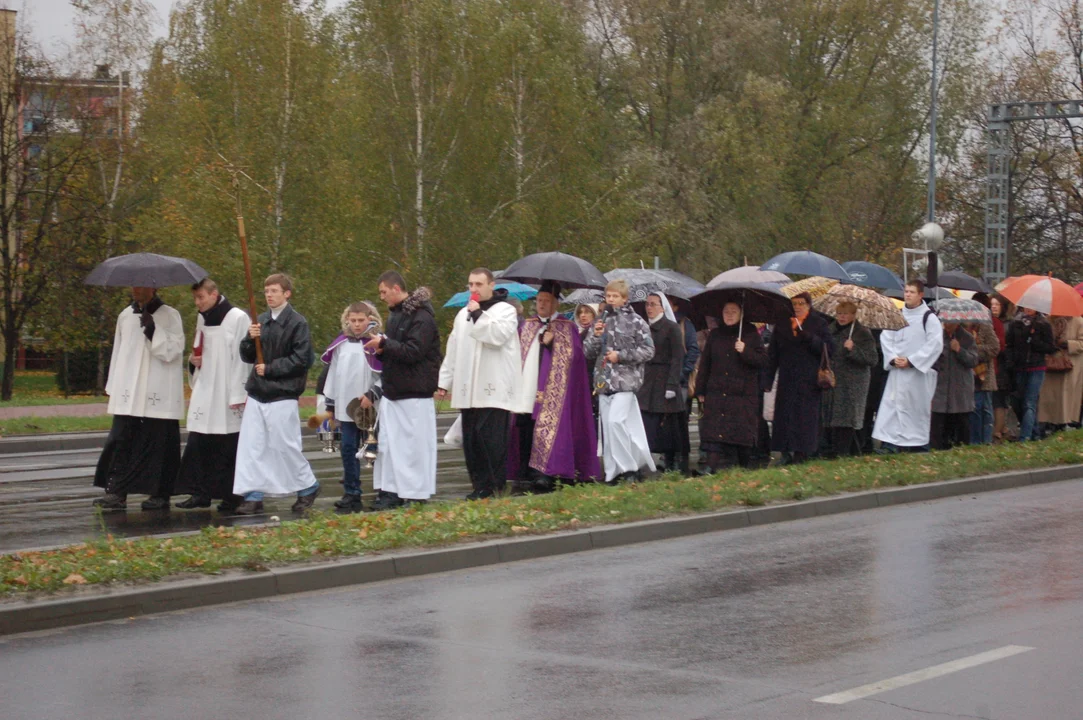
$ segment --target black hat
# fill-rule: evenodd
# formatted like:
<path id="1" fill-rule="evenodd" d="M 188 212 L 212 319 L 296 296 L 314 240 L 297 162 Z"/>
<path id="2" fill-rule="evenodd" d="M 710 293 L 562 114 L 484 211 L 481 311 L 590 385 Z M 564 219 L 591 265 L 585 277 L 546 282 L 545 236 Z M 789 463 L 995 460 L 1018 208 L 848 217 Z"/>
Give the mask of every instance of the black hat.
<path id="1" fill-rule="evenodd" d="M 551 294 L 555 297 L 560 298 L 561 288 L 559 283 L 549 280 L 544 280 L 540 286 L 539 293 L 544 292 Z"/>

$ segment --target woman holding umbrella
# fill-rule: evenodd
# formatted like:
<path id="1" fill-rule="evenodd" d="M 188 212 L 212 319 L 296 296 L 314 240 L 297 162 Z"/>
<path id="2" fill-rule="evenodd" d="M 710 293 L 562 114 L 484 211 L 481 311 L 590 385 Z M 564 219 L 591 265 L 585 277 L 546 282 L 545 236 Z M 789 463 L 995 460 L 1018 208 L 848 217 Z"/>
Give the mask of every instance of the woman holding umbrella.
<path id="1" fill-rule="evenodd" d="M 834 342 L 833 364 L 836 380 L 835 388 L 825 391 L 823 398 L 823 416 L 825 426 L 828 430 L 833 453 L 838 456 L 860 454 L 860 446 L 856 434 L 864 425 L 866 397 L 869 389 L 872 367 L 877 365 L 879 359 L 876 344 L 871 332 L 857 320 L 857 304 L 852 301 L 842 301 L 835 306 L 835 318 L 828 327 Z"/>
<path id="2" fill-rule="evenodd" d="M 780 464 L 801 463 L 818 449 L 821 422 L 820 413 L 822 391 L 818 383 L 818 373 L 825 355 L 829 356 L 833 348 L 833 341 L 826 321 L 819 316 L 811 313 L 811 297 L 806 291 L 791 297 L 794 315 L 789 326 L 776 326 L 769 349 L 768 377 L 778 371 L 778 387 L 771 450 L 781 452 Z"/>
<path id="3" fill-rule="evenodd" d="M 723 305 L 721 325 L 710 331 L 700 361 L 696 384 L 703 413 L 700 423 L 700 453 L 706 455 L 707 473 L 736 465 L 748 467 L 750 449 L 756 445 L 761 407 L 760 370 L 768 363 L 768 356 L 755 327 L 743 319 L 741 308 L 735 301 Z"/>

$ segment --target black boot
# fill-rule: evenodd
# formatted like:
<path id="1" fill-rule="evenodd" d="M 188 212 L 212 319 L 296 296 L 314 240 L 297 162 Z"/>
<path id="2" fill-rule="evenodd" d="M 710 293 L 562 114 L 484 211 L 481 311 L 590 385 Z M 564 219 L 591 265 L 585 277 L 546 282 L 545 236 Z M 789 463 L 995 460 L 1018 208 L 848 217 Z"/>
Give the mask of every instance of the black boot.
<path id="1" fill-rule="evenodd" d="M 210 497 L 194 494 L 186 500 L 176 504 L 176 507 L 182 509 L 207 508 L 211 506 L 212 500 Z"/>

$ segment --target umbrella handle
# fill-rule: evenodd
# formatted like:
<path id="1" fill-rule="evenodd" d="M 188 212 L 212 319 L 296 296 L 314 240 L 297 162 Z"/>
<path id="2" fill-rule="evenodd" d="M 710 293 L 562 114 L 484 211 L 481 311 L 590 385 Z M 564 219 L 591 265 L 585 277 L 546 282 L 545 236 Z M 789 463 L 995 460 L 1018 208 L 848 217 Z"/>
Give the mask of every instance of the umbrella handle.
<path id="1" fill-rule="evenodd" d="M 848 339 L 852 339 L 853 332 L 854 330 L 854 326 L 856 322 L 856 316 L 855 319 L 851 322 L 850 327 L 850 329 Z"/>
<path id="2" fill-rule="evenodd" d="M 744 304 L 745 300 L 745 291 L 742 290 L 742 294 L 741 313 L 738 323 L 739 329 L 738 338 L 738 342 L 742 342 L 743 330 Z"/>

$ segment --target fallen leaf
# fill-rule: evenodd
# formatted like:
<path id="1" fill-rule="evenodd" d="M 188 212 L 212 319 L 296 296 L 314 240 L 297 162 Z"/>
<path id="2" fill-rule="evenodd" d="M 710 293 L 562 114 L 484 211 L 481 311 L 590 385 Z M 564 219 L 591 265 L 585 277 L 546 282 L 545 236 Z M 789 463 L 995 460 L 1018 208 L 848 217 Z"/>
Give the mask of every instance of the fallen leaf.
<path id="1" fill-rule="evenodd" d="M 77 585 L 82 585 L 87 584 L 87 580 L 82 575 L 73 573 L 66 577 L 63 581 L 64 584 Z"/>

